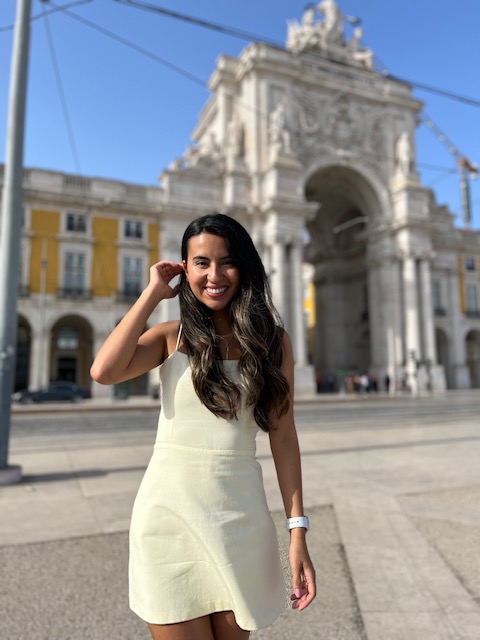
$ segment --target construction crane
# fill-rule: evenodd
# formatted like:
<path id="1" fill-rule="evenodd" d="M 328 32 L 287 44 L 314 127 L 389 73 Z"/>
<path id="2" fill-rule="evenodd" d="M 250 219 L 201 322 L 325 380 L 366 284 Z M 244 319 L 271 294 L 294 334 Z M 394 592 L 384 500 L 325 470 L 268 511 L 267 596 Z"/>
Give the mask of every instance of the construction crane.
<path id="1" fill-rule="evenodd" d="M 420 121 L 432 131 L 439 141 L 443 143 L 457 160 L 457 165 L 460 171 L 460 188 L 462 204 L 462 217 L 464 225 L 468 228 L 471 226 L 472 218 L 471 209 L 470 186 L 470 178 L 477 179 L 479 172 L 479 167 L 462 154 L 458 149 L 430 118 L 424 111 L 419 116 Z"/>

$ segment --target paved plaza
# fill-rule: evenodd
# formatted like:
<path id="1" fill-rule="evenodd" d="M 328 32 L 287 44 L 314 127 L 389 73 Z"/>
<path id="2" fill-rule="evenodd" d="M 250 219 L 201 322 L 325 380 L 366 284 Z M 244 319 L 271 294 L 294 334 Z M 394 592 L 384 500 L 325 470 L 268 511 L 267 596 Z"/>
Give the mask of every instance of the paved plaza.
<path id="1" fill-rule="evenodd" d="M 319 596 L 306 612 L 286 611 L 271 628 L 256 633 L 258 640 L 288 640 L 298 638 L 329 640 L 479 640 L 480 628 L 480 391 L 453 392 L 422 398 L 321 398 L 297 405 L 296 414 L 303 461 L 305 505 L 313 525 L 307 536 L 318 575 Z M 124 401 L 109 406 L 45 407 L 14 411 L 9 462 L 22 465 L 23 480 L 19 485 L 0 487 L 1 524 L 0 529 L 0 639 L 68 640 L 148 640 L 147 627 L 128 610 L 126 572 L 128 556 L 127 533 L 133 500 L 152 449 L 158 406 L 153 402 Z M 259 434 L 257 445 L 270 507 L 277 523 L 285 565 L 287 536 L 283 529 L 282 505 L 265 434 Z"/>

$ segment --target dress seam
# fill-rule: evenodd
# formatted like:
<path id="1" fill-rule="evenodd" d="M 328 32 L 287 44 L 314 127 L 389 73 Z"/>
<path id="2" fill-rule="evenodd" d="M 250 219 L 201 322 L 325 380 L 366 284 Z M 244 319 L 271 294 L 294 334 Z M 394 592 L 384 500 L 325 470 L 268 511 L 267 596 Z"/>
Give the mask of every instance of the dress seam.
<path id="1" fill-rule="evenodd" d="M 161 449 L 166 449 L 171 448 L 189 451 L 193 451 L 205 453 L 209 455 L 224 455 L 237 457 L 238 456 L 242 456 L 255 457 L 255 450 L 245 449 L 215 449 L 198 447 L 186 445 L 165 441 L 157 441 L 154 445 L 154 451 Z"/>

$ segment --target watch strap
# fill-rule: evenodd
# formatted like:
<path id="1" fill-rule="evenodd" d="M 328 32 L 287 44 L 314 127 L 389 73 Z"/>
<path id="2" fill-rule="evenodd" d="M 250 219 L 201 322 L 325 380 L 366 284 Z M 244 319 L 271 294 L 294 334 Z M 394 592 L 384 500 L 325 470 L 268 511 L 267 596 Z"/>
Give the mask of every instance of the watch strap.
<path id="1" fill-rule="evenodd" d="M 309 528 L 309 520 L 308 516 L 298 516 L 300 517 L 286 518 L 286 526 L 287 532 L 294 528 L 304 528 L 307 532 Z"/>

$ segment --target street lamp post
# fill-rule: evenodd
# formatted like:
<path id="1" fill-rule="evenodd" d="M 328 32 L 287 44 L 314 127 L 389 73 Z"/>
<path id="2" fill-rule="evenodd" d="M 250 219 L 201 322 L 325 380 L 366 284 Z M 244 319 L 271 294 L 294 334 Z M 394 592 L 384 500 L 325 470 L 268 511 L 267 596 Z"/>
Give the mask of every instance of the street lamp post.
<path id="1" fill-rule="evenodd" d="M 20 236 L 23 206 L 22 197 L 23 151 L 30 26 L 31 0 L 17 0 L 17 10 L 13 46 L 8 114 L 6 154 L 0 230 L 0 315 L 0 484 L 10 484 L 21 480 L 21 467 L 8 465 L 8 449 L 11 412 L 10 408 L 14 377 L 16 342 Z"/>

